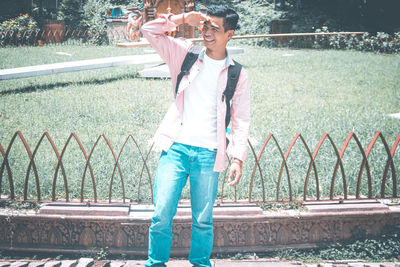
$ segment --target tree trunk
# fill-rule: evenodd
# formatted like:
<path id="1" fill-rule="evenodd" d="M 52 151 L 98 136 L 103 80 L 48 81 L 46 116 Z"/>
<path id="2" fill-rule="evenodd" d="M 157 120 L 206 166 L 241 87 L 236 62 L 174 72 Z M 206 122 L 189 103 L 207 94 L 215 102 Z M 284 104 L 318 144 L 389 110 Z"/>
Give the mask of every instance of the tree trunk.
<path id="1" fill-rule="evenodd" d="M 300 9 L 302 4 L 301 1 L 302 0 L 296 0 L 296 8 L 298 12 L 299 10 Z"/>
<path id="2" fill-rule="evenodd" d="M 43 0 L 39 0 L 38 2 L 39 14 L 39 18 L 42 19 L 43 15 Z"/>

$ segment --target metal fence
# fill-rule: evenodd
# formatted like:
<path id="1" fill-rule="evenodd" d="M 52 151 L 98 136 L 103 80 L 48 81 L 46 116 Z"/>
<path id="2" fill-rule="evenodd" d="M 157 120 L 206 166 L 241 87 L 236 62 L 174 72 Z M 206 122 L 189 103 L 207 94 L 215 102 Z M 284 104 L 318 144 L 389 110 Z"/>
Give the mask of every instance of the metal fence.
<path id="1" fill-rule="evenodd" d="M 394 53 L 400 51 L 400 34 L 396 34 L 392 36 L 382 33 L 377 36 L 370 36 L 364 32 L 320 32 L 318 33 L 290 33 L 234 36 L 233 39 L 248 40 L 252 44 L 262 45 L 270 47 L 312 48 L 337 49 L 353 49 L 365 51 L 376 51 L 388 53 Z M 45 31 L 41 30 L 37 31 L 0 31 L 0 46 L 15 46 L 56 44 L 95 43 L 95 44 L 125 42 L 129 40 L 127 32 L 125 28 L 114 28 L 103 31 L 72 30 L 60 31 Z M 195 42 L 202 42 L 201 38 L 190 39 Z"/>
<path id="2" fill-rule="evenodd" d="M 248 142 L 250 153 L 246 164 L 249 169 L 244 171 L 244 176 L 249 178 L 249 183 L 241 182 L 240 187 L 249 187 L 247 202 L 312 201 L 358 199 L 398 198 L 398 189 L 396 168 L 400 163 L 400 155 L 395 156 L 400 140 L 400 131 L 391 148 L 382 133 L 377 131 L 365 151 L 358 137 L 354 132 L 350 132 L 340 150 L 328 133 L 324 133 L 313 152 L 301 134 L 296 134 L 285 152 L 274 135 L 270 133 L 257 152 L 251 141 Z M 5 148 L 0 142 L 0 150 L 3 158 L 0 171 L 0 191 L 10 200 L 33 200 L 28 198 L 28 186 L 32 172 L 36 194 L 36 201 L 60 201 L 56 195 L 56 184 L 60 171 L 62 177 L 64 194 L 66 203 L 72 200 L 69 195 L 71 177 L 67 177 L 63 161 L 68 153 L 68 147 L 73 140 L 77 143 L 84 160 L 84 168 L 79 170 L 82 175 L 80 186 L 80 202 L 89 201 L 98 202 L 98 196 L 92 156 L 101 140 L 105 141 L 107 149 L 112 155 L 112 162 L 102 162 L 106 165 L 112 166 L 112 173 L 107 182 L 109 203 L 114 202 L 116 198 L 121 199 L 114 195 L 114 180 L 118 179 L 121 185 L 123 203 L 127 202 L 125 176 L 123 175 L 124 167 L 121 163 L 121 155 L 129 142 L 131 142 L 139 155 L 136 160 L 139 164 L 138 191 L 137 201 L 140 202 L 141 186 L 145 182 L 150 189 L 149 193 L 153 198 L 152 183 L 152 177 L 149 166 L 149 156 L 153 151 L 153 144 L 147 151 L 143 151 L 136 140 L 132 135 L 128 136 L 119 151 L 115 151 L 110 141 L 104 134 L 100 135 L 94 143 L 89 153 L 85 149 L 81 141 L 75 133 L 71 133 L 60 153 L 49 133 L 45 132 L 32 150 L 21 132 L 17 131 L 11 139 L 9 145 Z M 47 183 L 51 183 L 51 199 L 41 199 L 41 182 L 35 162 L 38 150 L 46 140 L 50 144 L 56 158 L 53 180 Z M 294 146 L 299 147 L 298 142 L 304 149 L 304 159 L 308 161 L 306 165 L 307 171 L 300 196 L 293 196 L 293 172 L 288 165 Z M 334 155 L 333 173 L 330 179 L 330 189 L 324 189 L 328 194 L 321 194 L 320 173 L 317 168 L 316 160 L 325 143 L 329 143 Z M 357 153 L 361 158 L 355 191 L 355 195 L 351 195 L 343 159 L 353 139 L 359 152 L 351 151 Z M 371 175 L 369 156 L 375 147 L 378 140 L 381 141 L 380 157 L 387 158 L 377 166 L 383 171 L 382 177 Z M 279 170 L 278 178 L 273 176 L 275 188 L 271 188 L 271 183 L 266 184 L 266 177 L 268 170 L 275 167 L 268 163 L 271 159 L 267 155 L 267 151 L 278 150 Z M 19 157 L 29 156 L 28 166 L 14 165 L 10 163 L 10 153 L 16 145 L 18 138 L 22 143 L 24 149 L 16 149 Z M 220 191 L 220 202 L 225 201 L 224 192 L 230 163 L 228 159 L 228 164 L 222 175 L 222 185 Z M 88 175 L 92 185 L 90 189 L 93 199 L 84 200 L 84 183 Z M 16 195 L 15 184 L 18 179 L 24 179 L 23 187 L 23 195 Z M 26 168 L 25 178 L 12 176 L 16 168 L 21 170 Z M 282 184 L 285 179 L 287 184 L 287 192 L 285 197 L 281 196 Z M 338 179 L 341 179 L 341 195 L 334 193 Z M 379 193 L 373 193 L 372 182 L 379 185 Z M 262 193 L 262 197 L 255 199 L 253 195 L 255 189 Z M 267 192 L 273 192 L 274 198 L 265 197 Z M 307 196 L 310 189 L 315 192 L 313 197 Z M 235 187 L 234 201 L 238 201 L 237 194 L 237 188 Z M 8 187 L 2 187 L 6 178 L 8 182 Z M 361 189 L 365 190 L 366 196 L 360 193 Z M 268 164 L 261 164 L 265 160 Z M 355 165 L 351 169 L 358 169 Z M 339 169 L 341 177 L 338 177 Z M 364 176 L 366 170 L 366 182 Z M 312 180 L 314 185 L 310 187 Z M 106 161 L 105 157 L 100 160 Z"/>
<path id="3" fill-rule="evenodd" d="M 0 31 L 0 46 L 40 46 L 52 44 L 59 44 L 57 45 L 68 44 L 95 43 L 95 44 L 108 43 L 113 43 L 121 41 L 125 41 L 129 40 L 126 30 L 122 29 L 117 29 L 102 31 L 90 31 L 82 29 L 75 29 L 71 30 L 49 30 L 27 31 Z"/>
<path id="4" fill-rule="evenodd" d="M 319 32 L 317 33 L 296 33 L 274 34 L 251 35 L 239 36 L 234 36 L 233 39 L 253 39 L 250 41 L 254 44 L 270 47 L 310 48 L 319 49 L 350 49 L 364 51 L 374 51 L 386 53 L 396 53 L 400 51 L 400 33 L 396 33 L 392 36 L 385 33 L 380 33 L 376 36 L 371 36 L 365 32 Z"/>

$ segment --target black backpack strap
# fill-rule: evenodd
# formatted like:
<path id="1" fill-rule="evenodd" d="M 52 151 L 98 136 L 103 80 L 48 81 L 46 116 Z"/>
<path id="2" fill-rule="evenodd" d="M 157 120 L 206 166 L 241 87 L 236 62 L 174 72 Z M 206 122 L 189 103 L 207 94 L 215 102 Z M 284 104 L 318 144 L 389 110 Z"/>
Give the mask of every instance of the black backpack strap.
<path id="1" fill-rule="evenodd" d="M 190 70 L 193 65 L 197 60 L 200 53 L 203 48 L 203 47 L 194 45 L 196 46 L 191 47 L 185 57 L 181 67 L 181 71 L 178 75 L 177 77 L 177 81 L 175 91 L 175 98 L 177 95 L 179 86 L 181 81 L 184 76 L 189 74 Z"/>
<path id="2" fill-rule="evenodd" d="M 226 110 L 225 124 L 227 129 L 230 122 L 230 109 L 231 107 L 230 102 L 233 97 L 239 78 L 242 67 L 242 65 L 235 61 L 234 60 L 235 65 L 230 65 L 228 69 L 228 74 L 227 85 L 222 97 L 223 102 L 225 97 L 226 105 L 227 109 Z"/>

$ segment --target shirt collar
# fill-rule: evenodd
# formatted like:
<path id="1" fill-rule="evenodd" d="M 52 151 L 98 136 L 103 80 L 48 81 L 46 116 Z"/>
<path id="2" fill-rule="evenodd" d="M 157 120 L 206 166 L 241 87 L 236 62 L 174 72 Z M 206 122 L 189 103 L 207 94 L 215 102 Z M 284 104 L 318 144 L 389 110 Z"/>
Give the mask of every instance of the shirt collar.
<path id="1" fill-rule="evenodd" d="M 234 61 L 233 60 L 230 55 L 229 51 L 226 48 L 226 55 L 227 55 L 225 59 L 225 67 L 229 67 L 231 65 L 235 65 Z M 206 49 L 204 46 L 199 55 L 199 59 L 203 61 L 204 59 L 204 57 Z"/>

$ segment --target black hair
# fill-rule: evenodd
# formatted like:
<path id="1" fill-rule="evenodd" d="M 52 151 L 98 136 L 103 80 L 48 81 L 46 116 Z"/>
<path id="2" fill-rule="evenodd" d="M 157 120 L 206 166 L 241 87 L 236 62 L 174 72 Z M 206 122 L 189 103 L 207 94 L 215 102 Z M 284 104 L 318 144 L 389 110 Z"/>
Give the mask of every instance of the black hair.
<path id="1" fill-rule="evenodd" d="M 207 15 L 208 15 L 225 19 L 223 24 L 225 32 L 229 30 L 235 30 L 238 26 L 239 15 L 237 13 L 233 8 L 227 6 L 221 5 L 212 5 L 207 8 Z"/>

